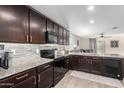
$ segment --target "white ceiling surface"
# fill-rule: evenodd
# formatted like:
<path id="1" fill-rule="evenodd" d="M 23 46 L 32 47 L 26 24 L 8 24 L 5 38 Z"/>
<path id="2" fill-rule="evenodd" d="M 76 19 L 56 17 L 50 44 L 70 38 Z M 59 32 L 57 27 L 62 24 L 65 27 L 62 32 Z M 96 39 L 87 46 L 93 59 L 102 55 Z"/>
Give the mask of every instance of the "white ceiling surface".
<path id="1" fill-rule="evenodd" d="M 124 33 L 124 4 L 123 6 L 115 5 L 101 5 L 93 6 L 96 8 L 92 11 L 88 11 L 88 6 L 86 5 L 32 5 L 33 9 L 34 8 L 45 15 L 50 18 L 56 22 L 60 24 L 71 31 L 73 33 L 79 36 L 84 37 L 93 37 L 97 36 L 101 33 L 105 33 L 105 35 L 112 34 L 119 34 Z M 92 24 L 88 22 L 92 19 L 96 22 Z M 116 29 L 112 29 L 112 26 L 117 26 L 120 28 Z"/>

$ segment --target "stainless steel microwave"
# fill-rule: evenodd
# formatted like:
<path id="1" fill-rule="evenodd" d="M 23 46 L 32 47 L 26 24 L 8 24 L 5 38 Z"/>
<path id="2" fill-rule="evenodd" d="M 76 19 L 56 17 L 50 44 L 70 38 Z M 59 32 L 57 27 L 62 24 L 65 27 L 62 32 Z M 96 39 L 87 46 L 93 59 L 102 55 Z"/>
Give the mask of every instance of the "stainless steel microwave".
<path id="1" fill-rule="evenodd" d="M 46 39 L 48 44 L 57 44 L 58 42 L 58 38 L 57 33 L 53 32 L 52 33 L 46 32 Z"/>

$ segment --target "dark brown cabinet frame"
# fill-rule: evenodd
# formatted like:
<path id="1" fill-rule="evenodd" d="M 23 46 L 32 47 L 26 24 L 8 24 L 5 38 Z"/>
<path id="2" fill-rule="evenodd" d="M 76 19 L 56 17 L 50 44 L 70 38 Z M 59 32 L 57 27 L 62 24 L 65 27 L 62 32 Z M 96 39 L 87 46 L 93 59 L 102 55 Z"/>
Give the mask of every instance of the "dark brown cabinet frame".
<path id="1" fill-rule="evenodd" d="M 47 43 L 46 40 L 46 35 L 45 35 L 47 30 L 54 31 L 52 32 L 56 31 L 58 36 L 58 37 L 61 36 L 58 39 L 58 44 L 63 45 L 69 45 L 69 32 L 64 28 L 50 19 L 45 16 L 29 6 L 19 5 L 9 5 L 3 6 L 5 5 L 0 5 L 0 13 L 2 13 L 0 17 L 0 42 L 18 43 L 27 43 L 38 44 L 42 44 Z M 37 24 L 34 24 L 35 28 L 31 25 L 33 21 L 35 23 Z M 56 26 L 59 28 L 61 28 L 61 31 L 58 28 L 58 32 Z M 6 18 L 4 17 L 8 16 L 11 18 Z M 46 21 L 50 22 L 50 25 L 46 23 L 48 22 Z M 54 25 L 56 25 L 55 27 L 54 29 Z M 39 28 L 38 26 L 39 24 Z M 59 33 L 61 32 L 61 34 Z"/>

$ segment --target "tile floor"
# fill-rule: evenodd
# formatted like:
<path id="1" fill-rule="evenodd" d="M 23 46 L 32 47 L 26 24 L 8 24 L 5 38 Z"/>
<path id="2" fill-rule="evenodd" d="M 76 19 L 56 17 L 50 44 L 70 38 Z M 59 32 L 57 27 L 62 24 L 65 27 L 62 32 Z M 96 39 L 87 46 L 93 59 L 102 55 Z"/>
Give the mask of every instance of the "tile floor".
<path id="1" fill-rule="evenodd" d="M 78 71 L 68 71 L 65 76 L 55 87 L 56 88 L 122 88 L 124 87 L 121 81 L 116 79 L 106 77 L 92 74 Z"/>

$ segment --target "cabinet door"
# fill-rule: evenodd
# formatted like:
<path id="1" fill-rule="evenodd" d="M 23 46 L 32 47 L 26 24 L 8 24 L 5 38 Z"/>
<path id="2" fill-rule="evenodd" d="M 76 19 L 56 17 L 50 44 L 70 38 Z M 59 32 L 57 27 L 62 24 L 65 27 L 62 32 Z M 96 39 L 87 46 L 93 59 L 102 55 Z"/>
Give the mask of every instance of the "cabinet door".
<path id="1" fill-rule="evenodd" d="M 66 39 L 67 45 L 69 45 L 70 39 L 70 32 L 68 31 L 66 32 L 67 38 L 66 37 L 67 41 Z"/>
<path id="2" fill-rule="evenodd" d="M 34 77 L 30 77 L 30 78 L 23 81 L 13 86 L 13 88 L 35 88 L 36 86 L 36 76 L 32 76 Z"/>
<path id="3" fill-rule="evenodd" d="M 92 72 L 96 74 L 101 74 L 101 59 L 96 57 L 95 56 L 92 60 L 91 66 L 92 64 L 91 71 Z"/>
<path id="4" fill-rule="evenodd" d="M 48 33 L 50 33 L 54 32 L 54 25 L 52 21 L 48 19 L 47 20 L 47 29 Z"/>
<path id="5" fill-rule="evenodd" d="M 20 43 L 24 43 L 28 42 L 29 38 L 28 40 L 28 8 L 26 6 L 16 5 L 18 6 L 14 5 L 0 5 L 0 42 L 9 42 Z"/>
<path id="6" fill-rule="evenodd" d="M 53 84 L 53 67 L 49 67 L 51 68 L 47 68 L 47 69 L 43 71 L 38 74 L 38 87 L 41 88 L 47 88 L 52 86 Z"/>
<path id="7" fill-rule="evenodd" d="M 79 66 L 79 70 L 83 71 L 90 72 L 91 65 L 90 62 L 91 59 L 87 57 L 82 56 L 80 57 Z"/>
<path id="8" fill-rule="evenodd" d="M 64 30 L 64 31 L 63 39 L 64 45 L 67 45 L 67 32 L 68 31 Z"/>
<path id="9" fill-rule="evenodd" d="M 79 66 L 79 56 L 75 55 L 71 55 L 73 56 L 70 56 L 69 63 L 70 66 L 68 67 L 75 70 L 77 70 Z"/>
<path id="10" fill-rule="evenodd" d="M 63 42 L 64 40 L 63 41 L 64 37 L 63 39 L 64 32 L 62 27 L 59 27 L 59 30 L 58 41 L 59 44 L 62 45 L 65 43 Z"/>
<path id="11" fill-rule="evenodd" d="M 58 35 L 59 30 L 59 26 L 56 24 L 54 24 L 54 32 Z"/>
<path id="12" fill-rule="evenodd" d="M 32 10 L 30 10 L 30 42 L 36 44 L 34 43 L 39 44 L 45 43 L 46 39 L 45 41 L 46 36 L 45 38 L 46 26 L 46 20 L 43 16 L 36 12 Z"/>

